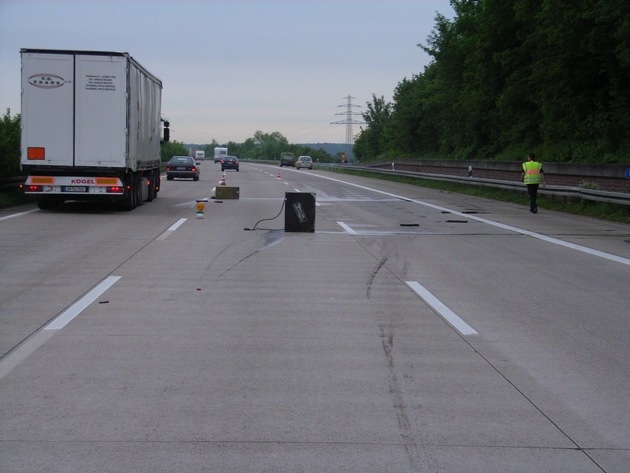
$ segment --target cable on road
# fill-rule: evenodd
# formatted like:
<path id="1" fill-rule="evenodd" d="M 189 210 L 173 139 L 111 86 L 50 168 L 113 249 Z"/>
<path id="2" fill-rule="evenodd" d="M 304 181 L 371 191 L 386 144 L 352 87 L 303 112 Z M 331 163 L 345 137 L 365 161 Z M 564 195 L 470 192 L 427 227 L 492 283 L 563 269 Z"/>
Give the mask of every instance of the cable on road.
<path id="1" fill-rule="evenodd" d="M 244 228 L 244 231 L 252 231 L 256 230 L 259 223 L 266 221 L 270 221 L 274 220 L 280 216 L 284 208 L 286 202 L 286 198 L 283 200 L 281 208 L 278 214 L 272 218 L 264 219 L 259 220 L 251 229 L 247 227 Z"/>

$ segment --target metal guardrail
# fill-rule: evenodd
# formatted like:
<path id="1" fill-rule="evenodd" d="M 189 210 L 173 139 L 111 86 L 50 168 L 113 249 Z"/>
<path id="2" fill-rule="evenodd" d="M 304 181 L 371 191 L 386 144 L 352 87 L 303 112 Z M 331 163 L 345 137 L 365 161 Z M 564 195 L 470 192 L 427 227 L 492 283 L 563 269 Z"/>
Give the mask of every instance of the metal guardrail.
<path id="1" fill-rule="evenodd" d="M 393 175 L 413 177 L 439 181 L 451 182 L 469 185 L 483 186 L 517 191 L 526 192 L 526 188 L 522 182 L 448 175 L 407 171 L 401 171 L 381 169 L 363 166 L 345 165 L 318 165 L 324 167 L 344 169 L 351 169 L 386 175 Z M 620 205 L 630 205 L 630 193 L 611 192 L 579 187 L 575 187 L 551 185 L 547 185 L 539 188 L 539 194 L 554 196 L 596 201 Z"/>
<path id="2" fill-rule="evenodd" d="M 315 167 L 326 168 L 353 169 L 377 174 L 406 176 L 471 185 L 483 186 L 525 192 L 526 190 L 522 182 L 470 177 L 456 176 L 440 174 L 390 170 L 363 166 L 333 164 L 327 163 L 316 164 Z M 626 193 L 603 191 L 578 187 L 548 185 L 539 189 L 539 193 L 545 195 L 597 201 L 619 205 L 630 205 L 630 193 Z M 0 179 L 0 190 L 16 188 L 25 181 L 24 177 Z M 246 160 L 250 162 L 263 162 L 267 164 L 276 164 L 276 161 L 265 162 Z"/>

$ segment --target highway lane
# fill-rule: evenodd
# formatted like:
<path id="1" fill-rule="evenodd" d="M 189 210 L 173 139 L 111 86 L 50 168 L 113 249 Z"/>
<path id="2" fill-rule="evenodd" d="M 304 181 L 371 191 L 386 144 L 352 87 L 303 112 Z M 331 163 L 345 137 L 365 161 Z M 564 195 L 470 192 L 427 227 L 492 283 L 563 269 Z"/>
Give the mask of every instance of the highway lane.
<path id="1" fill-rule="evenodd" d="M 227 183 L 241 187 L 241 199 L 208 203 L 204 219 L 195 219 L 194 199 L 208 196 L 221 175 L 213 164 L 204 162 L 201 181 L 164 181 L 159 198 L 128 213 L 76 203 L 56 212 L 32 212 L 1 221 L 0 344 L 5 355 L 0 361 L 0 468 L 5 471 L 624 471 L 628 463 L 628 324 L 625 296 L 629 281 L 629 227 L 548 212 L 532 215 L 523 207 L 402 185 L 320 172 L 243 164 L 241 173 L 227 172 Z M 317 193 L 316 234 L 284 233 L 281 211 L 284 191 Z M 104 281 L 112 283 L 67 324 L 47 331 L 48 324 Z M 426 303 L 427 292 L 443 306 Z"/>

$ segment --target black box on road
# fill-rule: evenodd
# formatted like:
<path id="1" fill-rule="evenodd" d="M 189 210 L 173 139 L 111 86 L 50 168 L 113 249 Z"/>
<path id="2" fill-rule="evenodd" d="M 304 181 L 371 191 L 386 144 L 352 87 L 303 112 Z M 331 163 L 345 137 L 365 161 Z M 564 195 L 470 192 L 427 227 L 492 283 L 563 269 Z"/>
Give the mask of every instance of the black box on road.
<path id="1" fill-rule="evenodd" d="M 315 194 L 303 192 L 287 192 L 285 195 L 285 232 L 315 232 Z"/>

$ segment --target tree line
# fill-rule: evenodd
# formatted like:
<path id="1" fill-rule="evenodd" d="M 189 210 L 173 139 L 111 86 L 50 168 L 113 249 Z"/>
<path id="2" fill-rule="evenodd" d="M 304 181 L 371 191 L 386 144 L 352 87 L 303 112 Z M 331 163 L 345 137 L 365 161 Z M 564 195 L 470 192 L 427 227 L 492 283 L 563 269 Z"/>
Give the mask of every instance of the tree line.
<path id="1" fill-rule="evenodd" d="M 325 151 L 297 144 L 290 144 L 287 139 L 278 131 L 267 133 L 257 130 L 252 137 L 248 138 L 242 143 L 238 143 L 231 141 L 224 144 L 219 144 L 214 138 L 211 143 L 200 147 L 199 149 L 204 150 L 206 157 L 214 155 L 214 147 L 221 146 L 227 147 L 230 155 L 234 155 L 240 158 L 259 160 L 278 160 L 282 152 L 292 152 L 295 156 L 306 155 L 311 156 L 314 162 L 330 162 L 334 159 L 330 154 Z"/>
<path id="2" fill-rule="evenodd" d="M 308 155 L 312 157 L 315 162 L 330 162 L 334 160 L 340 161 L 340 157 L 333 157 L 325 151 L 295 144 L 291 144 L 280 132 L 266 133 L 257 130 L 252 137 L 247 139 L 242 143 L 231 142 L 221 145 L 213 139 L 211 143 L 201 147 L 209 157 L 214 156 L 214 146 L 227 146 L 230 154 L 243 158 L 267 160 L 279 159 L 281 152 L 292 152 L 295 156 Z M 20 163 L 21 118 L 19 114 L 11 116 L 11 112 L 8 108 L 5 113 L 0 119 L 0 178 L 21 176 Z M 189 149 L 184 143 L 174 140 L 161 145 L 161 162 L 168 162 L 172 156 L 189 155 Z"/>
<path id="3" fill-rule="evenodd" d="M 357 158 L 370 160 L 397 157 L 498 160 L 521 160 L 527 151 L 535 151 L 547 162 L 624 163 L 630 151 L 630 3 L 626 0 L 451 0 L 455 15 L 451 21 L 438 13 L 435 27 L 425 44 L 417 45 L 433 58 L 423 72 L 398 82 L 391 104 L 374 95 L 363 115 L 366 125 L 355 141 L 354 153 Z"/>

